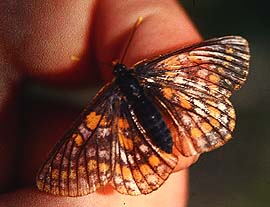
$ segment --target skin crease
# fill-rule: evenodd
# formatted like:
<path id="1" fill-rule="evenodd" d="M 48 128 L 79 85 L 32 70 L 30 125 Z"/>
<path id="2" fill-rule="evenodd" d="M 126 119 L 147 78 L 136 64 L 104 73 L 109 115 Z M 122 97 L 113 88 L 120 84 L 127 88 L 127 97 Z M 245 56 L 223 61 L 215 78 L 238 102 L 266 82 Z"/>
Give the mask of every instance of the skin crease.
<path id="1" fill-rule="evenodd" d="M 124 62 L 128 67 L 142 59 L 154 57 L 165 52 L 200 41 L 201 37 L 184 11 L 176 1 L 171 0 L 149 1 L 114 1 L 110 0 L 98 1 L 58 1 L 62 3 L 50 0 L 40 1 L 10 1 L 6 0 L 0 4 L 0 19 L 2 30 L 0 30 L 0 58 L 1 62 L 0 75 L 0 133 L 5 136 L 0 137 L 0 160 L 1 164 L 0 183 L 0 188 L 2 192 L 9 188 L 11 183 L 17 182 L 24 186 L 31 186 L 18 189 L 13 189 L 8 193 L 0 195 L 0 206 L 125 206 L 131 207 L 136 206 L 162 206 L 181 207 L 186 205 L 188 194 L 188 174 L 186 168 L 196 161 L 197 157 L 179 157 L 179 164 L 175 171 L 160 189 L 146 196 L 134 197 L 122 195 L 112 190 L 109 186 L 95 193 L 79 198 L 58 197 L 39 192 L 34 186 L 33 180 L 36 171 L 44 159 L 47 153 L 76 116 L 77 111 L 67 106 L 51 105 L 47 103 L 29 104 L 30 110 L 24 121 L 26 136 L 22 138 L 18 132 L 21 119 L 17 118 L 24 112 L 20 107 L 20 82 L 24 77 L 28 77 L 32 80 L 64 87 L 77 87 L 87 83 L 92 83 L 112 80 L 111 70 L 104 63 L 109 63 L 120 57 L 128 39 L 130 30 L 140 15 L 145 19 L 136 32 L 128 51 Z M 26 143 L 19 149 L 23 156 L 16 157 L 17 147 L 20 143 Z M 72 56 L 80 57 L 80 60 L 72 60 Z"/>

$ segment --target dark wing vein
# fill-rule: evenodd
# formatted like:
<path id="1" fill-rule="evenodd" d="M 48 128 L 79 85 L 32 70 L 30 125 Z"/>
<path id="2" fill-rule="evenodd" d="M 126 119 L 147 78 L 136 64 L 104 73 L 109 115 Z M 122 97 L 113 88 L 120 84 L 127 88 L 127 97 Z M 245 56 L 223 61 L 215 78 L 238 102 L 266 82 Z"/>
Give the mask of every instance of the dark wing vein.
<path id="1" fill-rule="evenodd" d="M 171 173 L 177 163 L 177 159 L 174 155 L 165 153 L 155 147 L 136 117 L 132 110 L 132 108 L 123 100 L 121 104 L 115 131 L 116 140 L 118 140 L 116 147 L 117 151 L 116 159 L 115 164 L 116 162 L 112 184 L 118 192 L 131 195 L 147 194 L 155 190 L 160 187 Z"/>
<path id="2" fill-rule="evenodd" d="M 238 90 L 245 82 L 248 74 L 249 58 L 249 49 L 247 41 L 241 37 L 235 36 L 228 36 L 226 37 L 216 38 L 193 45 L 161 56 L 152 60 L 135 65 L 133 71 L 143 86 L 145 90 L 159 106 L 162 111 L 167 111 L 167 115 L 176 128 L 178 133 L 174 136 L 174 142 L 177 149 L 182 152 L 185 156 L 189 156 L 212 150 L 222 145 L 231 138 L 231 133 L 235 126 L 235 113 L 232 105 L 228 99 L 231 95 L 233 91 Z"/>
<path id="3" fill-rule="evenodd" d="M 99 92 L 83 112 L 73 126 L 63 138 L 55 147 L 44 164 L 40 169 L 37 175 L 37 185 L 39 189 L 57 195 L 78 196 L 85 195 L 94 191 L 109 182 L 111 178 L 111 165 L 113 164 L 111 158 L 112 151 L 111 153 L 112 135 L 111 127 L 114 112 L 113 105 L 118 102 L 118 93 L 116 88 L 108 84 Z"/>

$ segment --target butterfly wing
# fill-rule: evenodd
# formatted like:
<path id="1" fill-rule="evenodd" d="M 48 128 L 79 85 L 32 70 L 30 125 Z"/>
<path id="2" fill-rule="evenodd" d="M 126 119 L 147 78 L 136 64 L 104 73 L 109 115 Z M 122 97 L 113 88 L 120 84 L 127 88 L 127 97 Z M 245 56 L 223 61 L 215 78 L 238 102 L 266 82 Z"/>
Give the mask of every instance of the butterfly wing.
<path id="1" fill-rule="evenodd" d="M 134 195 L 147 194 L 159 188 L 165 181 L 172 172 L 177 163 L 177 158 L 172 154 L 168 154 L 155 147 L 151 140 L 146 133 L 143 127 L 139 122 L 136 116 L 129 105 L 124 101 L 122 101 L 117 115 L 116 124 L 114 128 L 118 142 L 115 142 L 115 164 L 114 176 L 112 182 L 112 184 L 118 192 L 125 194 Z"/>
<path id="2" fill-rule="evenodd" d="M 193 45 L 161 56 L 155 59 L 137 64 L 134 68 L 134 72 L 147 92 L 160 107 L 162 111 L 166 111 L 177 133 L 174 137 L 175 146 L 184 156 L 189 156 L 212 150 L 222 145 L 231 138 L 231 134 L 235 125 L 235 113 L 232 105 L 228 99 L 234 91 L 239 89 L 246 80 L 248 74 L 249 58 L 249 49 L 247 41 L 241 37 L 237 36 L 225 36 L 227 37 L 216 38 Z"/>
<path id="3" fill-rule="evenodd" d="M 128 105 L 118 90 L 117 86 L 109 84 L 100 91 L 82 113 L 71 129 L 55 147 L 37 174 L 36 182 L 39 189 L 56 195 L 73 196 L 82 196 L 93 192 L 110 182 L 118 192 L 131 195 L 146 194 L 151 192 L 159 187 L 167 178 L 174 168 L 177 163 L 177 158 L 162 152 L 153 145 L 141 126 L 136 122 L 136 116 L 128 109 Z"/>
<path id="4" fill-rule="evenodd" d="M 112 150 L 111 146 L 113 141 L 112 131 L 113 109 L 113 103 L 117 102 L 118 98 L 113 87 L 109 84 L 102 89 L 93 99 L 75 122 L 73 126 L 53 149 L 45 163 L 43 164 L 38 173 L 36 179 L 37 186 L 40 190 L 51 193 L 56 195 L 75 196 L 85 195 L 94 191 L 101 186 L 103 186 L 111 180 L 112 172 L 112 163 L 111 158 Z"/>

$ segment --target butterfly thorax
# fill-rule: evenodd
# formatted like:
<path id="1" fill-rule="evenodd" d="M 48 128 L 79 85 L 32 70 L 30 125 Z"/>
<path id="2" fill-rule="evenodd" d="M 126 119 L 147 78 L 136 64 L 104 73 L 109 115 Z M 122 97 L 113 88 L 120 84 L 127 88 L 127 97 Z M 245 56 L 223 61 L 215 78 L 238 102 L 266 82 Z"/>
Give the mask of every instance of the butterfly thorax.
<path id="1" fill-rule="evenodd" d="M 125 65 L 121 64 L 117 64 L 115 67 L 113 72 L 116 78 L 116 83 L 127 98 L 128 98 L 129 102 L 136 102 L 144 98 L 145 97 L 141 97 L 144 95 L 144 91 L 142 87 L 140 85 L 138 81 L 135 76 L 131 73 L 131 71 L 127 69 Z"/>
<path id="2" fill-rule="evenodd" d="M 166 152 L 171 154 L 172 148 L 173 143 L 171 135 L 169 130 L 160 112 L 153 102 L 153 101 L 150 97 L 146 95 L 144 90 L 135 76 L 132 72 L 132 70 L 128 70 L 126 66 L 122 64 L 117 64 L 114 69 L 113 73 L 116 77 L 115 82 L 118 86 L 123 94 L 126 98 L 129 105 L 139 119 L 140 122 L 146 131 L 150 136 L 156 145 Z"/>

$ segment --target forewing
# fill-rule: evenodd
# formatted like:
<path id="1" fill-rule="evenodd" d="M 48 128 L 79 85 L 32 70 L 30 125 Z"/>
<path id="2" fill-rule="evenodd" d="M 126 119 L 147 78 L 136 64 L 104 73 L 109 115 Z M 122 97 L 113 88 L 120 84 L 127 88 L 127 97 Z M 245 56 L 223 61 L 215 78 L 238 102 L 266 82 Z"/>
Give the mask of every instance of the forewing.
<path id="1" fill-rule="evenodd" d="M 249 49 L 247 41 L 241 37 L 235 36 L 228 36 L 226 37 L 212 39 L 180 50 L 169 53 L 151 61 L 136 65 L 134 71 L 147 92 L 157 103 L 163 111 L 166 111 L 178 133 L 175 137 L 175 145 L 184 156 L 189 156 L 212 150 L 222 145 L 231 138 L 231 134 L 235 125 L 235 113 L 233 107 L 228 99 L 234 90 L 238 90 L 243 84 L 247 78 L 249 62 Z"/>
<path id="2" fill-rule="evenodd" d="M 39 189 L 56 195 L 73 196 L 81 196 L 93 192 L 101 186 L 103 186 L 108 183 L 112 176 L 112 168 L 113 164 L 111 158 L 113 141 L 112 129 L 114 109 L 114 105 L 118 103 L 119 100 L 118 95 L 114 87 L 109 84 L 98 93 L 80 116 L 71 129 L 55 147 L 49 156 L 47 160 L 40 169 L 37 175 L 36 181 Z"/>
<path id="3" fill-rule="evenodd" d="M 224 96 L 229 97 L 234 90 L 238 90 L 246 80 L 248 74 L 249 60 L 250 57 L 248 43 L 244 38 L 237 36 L 224 36 L 226 37 L 216 38 L 196 44 L 192 46 L 175 51 L 161 56 L 153 60 L 136 65 L 135 70 L 136 75 L 143 81 L 149 82 L 158 81 L 168 81 L 173 82 L 180 87 L 186 88 L 190 90 L 197 91 L 219 97 Z"/>
<path id="4" fill-rule="evenodd" d="M 177 163 L 177 157 L 171 154 L 168 154 L 155 147 L 143 128 L 140 124 L 136 116 L 126 102 L 122 101 L 120 106 L 120 110 L 116 120 L 113 134 L 116 136 L 114 144 L 115 152 L 114 163 L 116 163 L 114 167 L 112 184 L 119 193 L 133 195 L 147 194 L 159 188 L 165 181 L 172 172 Z"/>

